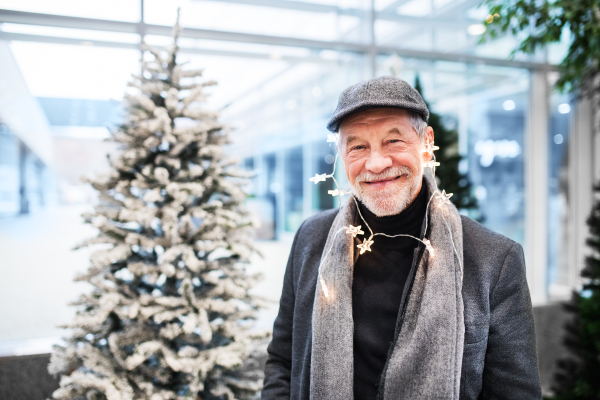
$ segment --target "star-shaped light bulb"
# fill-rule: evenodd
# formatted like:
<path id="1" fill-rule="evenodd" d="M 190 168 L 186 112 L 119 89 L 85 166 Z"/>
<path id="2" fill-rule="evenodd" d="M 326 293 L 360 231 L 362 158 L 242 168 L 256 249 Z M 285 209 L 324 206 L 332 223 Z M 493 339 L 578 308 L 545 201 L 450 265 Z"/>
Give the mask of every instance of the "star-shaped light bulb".
<path id="1" fill-rule="evenodd" d="M 370 238 L 368 239 L 367 239 L 361 244 L 360 244 L 356 246 L 360 249 L 360 253 L 361 255 L 367 251 L 371 251 L 371 245 L 375 242 Z"/>
<path id="2" fill-rule="evenodd" d="M 332 133 L 327 135 L 327 140 L 328 144 L 330 142 L 336 143 L 338 142 L 339 134 L 335 133 Z"/>
<path id="3" fill-rule="evenodd" d="M 333 190 L 329 190 L 328 193 L 329 194 L 335 197 L 339 195 L 339 196 L 346 195 L 350 194 L 352 192 L 348 191 L 335 189 Z"/>
<path id="4" fill-rule="evenodd" d="M 326 298 L 329 298 L 329 292 L 327 286 L 324 281 L 322 277 L 320 277 L 320 283 L 324 294 Z"/>
<path id="5" fill-rule="evenodd" d="M 308 179 L 310 180 L 310 181 L 315 183 L 316 184 L 319 182 L 324 181 L 322 182 L 326 181 L 327 177 L 327 174 L 317 174 L 313 177 Z"/>
<path id="6" fill-rule="evenodd" d="M 428 250 L 430 258 L 431 257 L 433 257 L 435 253 L 434 250 L 433 246 L 432 246 L 430 241 L 428 239 L 424 239 L 423 242 L 426 246 L 427 251 Z"/>
<path id="7" fill-rule="evenodd" d="M 446 193 L 444 189 L 441 193 L 439 191 L 436 195 L 436 198 L 440 200 L 440 206 L 444 204 L 451 204 L 450 200 L 449 200 L 453 195 L 453 193 Z"/>
<path id="8" fill-rule="evenodd" d="M 423 163 L 423 167 L 428 167 L 434 169 L 432 168 L 436 167 L 440 165 L 440 163 L 435 161 L 436 160 L 430 160 L 430 161 Z"/>
<path id="9" fill-rule="evenodd" d="M 364 233 L 365 232 L 361 230 L 361 226 L 360 225 L 356 227 L 349 225 L 350 226 L 346 227 L 346 233 L 350 234 L 354 237 L 356 237 L 358 235 L 363 235 Z"/>
<path id="10" fill-rule="evenodd" d="M 424 144 L 424 146 L 421 152 L 431 155 L 432 158 L 433 156 L 433 152 L 440 149 L 439 148 L 439 147 L 434 145 L 434 143 L 433 141 L 429 142 L 429 141 Z"/>

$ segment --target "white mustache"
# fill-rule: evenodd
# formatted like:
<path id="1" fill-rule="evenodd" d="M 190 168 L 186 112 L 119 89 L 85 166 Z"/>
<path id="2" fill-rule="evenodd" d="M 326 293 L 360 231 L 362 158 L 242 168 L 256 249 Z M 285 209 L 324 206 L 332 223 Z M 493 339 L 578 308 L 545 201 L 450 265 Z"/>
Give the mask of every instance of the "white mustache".
<path id="1" fill-rule="evenodd" d="M 375 174 L 367 172 L 364 172 L 358 175 L 355 179 L 355 184 L 362 182 L 368 182 L 375 181 L 386 180 L 397 177 L 401 175 L 406 175 L 410 178 L 412 172 L 409 167 L 402 166 L 387 169 L 379 174 Z"/>

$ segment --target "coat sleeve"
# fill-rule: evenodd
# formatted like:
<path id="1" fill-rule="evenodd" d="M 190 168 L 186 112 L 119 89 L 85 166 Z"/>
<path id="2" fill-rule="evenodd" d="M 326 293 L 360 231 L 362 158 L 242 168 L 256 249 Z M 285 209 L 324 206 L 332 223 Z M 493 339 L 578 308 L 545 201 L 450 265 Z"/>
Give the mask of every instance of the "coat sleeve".
<path id="1" fill-rule="evenodd" d="M 508 251 L 497 282 L 491 292 L 490 299 L 490 326 L 483 375 L 482 399 L 542 399 L 537 359 L 533 313 L 529 291 L 526 280 L 523 250 L 519 244 L 515 243 Z"/>
<path id="2" fill-rule="evenodd" d="M 264 385 L 261 394 L 261 400 L 290 400 L 290 382 L 292 362 L 292 336 L 293 320 L 295 301 L 295 295 L 293 277 L 293 264 L 294 252 L 299 233 L 303 227 L 301 226 L 296 234 L 289 257 L 285 273 L 279 311 L 274 323 L 272 340 L 267 349 L 268 357 L 265 366 L 265 372 Z"/>

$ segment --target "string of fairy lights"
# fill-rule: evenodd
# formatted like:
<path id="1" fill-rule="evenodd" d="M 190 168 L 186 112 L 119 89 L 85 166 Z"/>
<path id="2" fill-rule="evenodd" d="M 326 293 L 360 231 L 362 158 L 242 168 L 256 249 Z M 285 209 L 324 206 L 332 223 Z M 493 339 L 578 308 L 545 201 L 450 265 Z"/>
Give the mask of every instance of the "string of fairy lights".
<path id="1" fill-rule="evenodd" d="M 422 153 L 426 153 L 431 157 L 429 161 L 423 162 L 423 167 L 427 167 L 431 169 L 435 189 L 430 198 L 427 204 L 425 215 L 425 231 L 427 233 L 429 209 L 432 200 L 437 199 L 437 207 L 442 207 L 451 204 L 450 199 L 453 194 L 440 191 L 435 180 L 435 169 L 441 164 L 436 161 L 434 151 L 439 150 L 439 147 L 434 145 L 434 141 L 426 140 L 423 146 Z M 435 251 L 429 239 L 425 238 L 421 239 L 411 235 L 405 234 L 389 235 L 382 233 L 374 233 L 368 224 L 360 211 L 356 197 L 352 195 L 352 199 L 355 203 L 360 218 L 370 233 L 369 237 L 357 245 L 359 256 L 370 250 L 374 243 L 373 237 L 378 236 L 384 236 L 389 238 L 402 237 L 400 236 L 409 237 L 423 243 L 430 257 L 435 256 Z M 349 225 L 343 227 L 336 232 L 332 238 L 331 245 L 321 260 L 319 268 L 319 280 L 325 297 L 329 298 L 331 294 L 321 274 L 321 266 L 333 248 L 337 235 L 343 231 L 355 238 L 359 235 L 365 235 L 361 225 L 355 226 Z M 332 179 L 335 185 L 335 189 L 327 191 L 332 197 L 340 196 L 339 206 L 341 211 L 342 204 L 341 197 L 345 195 L 350 195 L 352 191 L 346 190 L 341 190 L 335 176 L 336 169 L 339 153 L 336 154 L 331 174 L 318 174 L 308 179 L 314 183 L 325 182 L 328 178 Z M 448 229 L 454 252 L 457 257 L 462 275 L 462 265 L 455 246 L 450 227 L 445 217 L 442 209 L 442 217 Z M 328 134 L 327 143 L 339 143 L 339 133 Z"/>

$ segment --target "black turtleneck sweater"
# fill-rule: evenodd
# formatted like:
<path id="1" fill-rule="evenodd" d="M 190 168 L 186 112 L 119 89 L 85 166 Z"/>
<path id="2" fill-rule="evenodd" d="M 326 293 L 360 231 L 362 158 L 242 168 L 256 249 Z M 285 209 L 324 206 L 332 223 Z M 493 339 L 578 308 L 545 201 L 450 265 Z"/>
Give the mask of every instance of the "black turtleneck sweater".
<path id="1" fill-rule="evenodd" d="M 380 380 L 395 333 L 395 329 L 404 288 L 407 282 L 416 249 L 420 242 L 412 238 L 405 237 L 389 238 L 377 235 L 373 240 L 372 251 L 359 256 L 355 264 L 352 293 L 354 328 L 354 400 L 376 400 Z M 401 214 L 385 217 L 378 217 L 359 202 L 360 211 L 374 233 L 384 233 L 389 235 L 404 234 L 420 237 L 428 200 L 427 183 L 423 181 L 422 188 L 416 199 Z M 370 233 L 364 225 L 365 239 Z"/>

